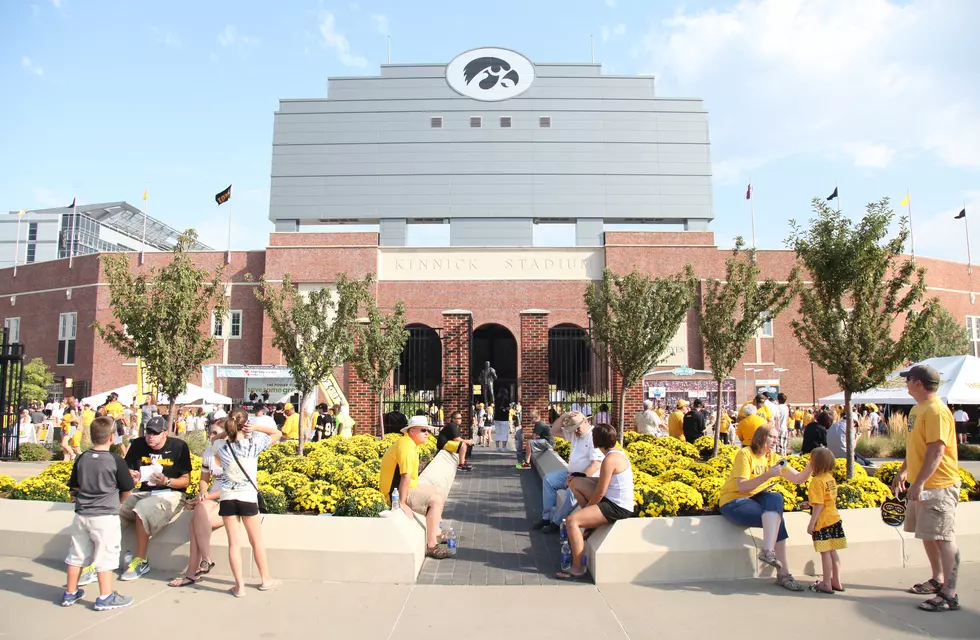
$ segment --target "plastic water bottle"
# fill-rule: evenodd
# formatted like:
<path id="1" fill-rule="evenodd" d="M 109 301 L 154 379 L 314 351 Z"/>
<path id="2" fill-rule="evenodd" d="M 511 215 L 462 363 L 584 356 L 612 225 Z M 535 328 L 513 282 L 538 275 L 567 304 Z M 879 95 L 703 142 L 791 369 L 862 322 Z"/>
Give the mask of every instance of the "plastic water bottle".
<path id="1" fill-rule="evenodd" d="M 447 538 L 447 545 L 450 558 L 451 557 L 455 557 L 457 553 L 457 538 L 455 533 L 454 528 L 450 527 L 449 532 Z"/>
<path id="2" fill-rule="evenodd" d="M 582 562 L 583 570 L 587 572 L 587 566 L 588 560 L 587 555 L 583 552 L 582 558 Z"/>
<path id="3" fill-rule="evenodd" d="M 563 519 L 560 525 L 560 533 L 559 531 L 561 541 L 567 541 L 568 539 L 566 520 L 567 519 Z"/>
<path id="4" fill-rule="evenodd" d="M 128 568 L 128 565 L 132 562 L 133 558 L 133 557 L 132 553 L 130 549 L 127 549 L 125 554 L 124 557 L 124 563 Z"/>
<path id="5" fill-rule="evenodd" d="M 569 543 L 566 539 L 561 543 L 560 560 L 560 565 L 563 572 L 569 571 L 572 565 L 572 555 Z"/>
<path id="6" fill-rule="evenodd" d="M 400 504 L 399 493 L 397 488 L 395 488 L 392 493 L 391 498 L 391 511 L 396 511 L 400 508 Z"/>
<path id="7" fill-rule="evenodd" d="M 919 501 L 928 501 L 939 497 L 940 492 L 937 490 L 922 490 L 920 492 Z"/>

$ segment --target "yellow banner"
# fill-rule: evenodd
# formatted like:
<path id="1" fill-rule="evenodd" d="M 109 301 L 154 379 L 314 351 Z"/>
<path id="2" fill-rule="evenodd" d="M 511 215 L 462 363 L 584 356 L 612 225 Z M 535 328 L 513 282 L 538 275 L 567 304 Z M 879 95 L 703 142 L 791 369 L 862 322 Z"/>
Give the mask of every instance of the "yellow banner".
<path id="1" fill-rule="evenodd" d="M 347 404 L 347 399 L 338 382 L 331 372 L 326 380 L 322 381 L 319 385 L 321 391 L 326 399 L 326 404 L 331 407 L 336 404 Z"/>

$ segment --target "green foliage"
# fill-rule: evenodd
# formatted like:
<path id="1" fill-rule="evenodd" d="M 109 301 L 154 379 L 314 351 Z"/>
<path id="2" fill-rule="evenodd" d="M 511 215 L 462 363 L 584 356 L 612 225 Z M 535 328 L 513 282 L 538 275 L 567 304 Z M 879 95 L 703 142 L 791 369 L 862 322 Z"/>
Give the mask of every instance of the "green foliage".
<path id="1" fill-rule="evenodd" d="M 811 284 L 801 289 L 799 314 L 791 323 L 796 337 L 813 362 L 835 377 L 840 388 L 844 391 L 847 428 L 851 428 L 851 395 L 883 383 L 889 374 L 922 348 L 936 305 L 928 304 L 920 312 L 915 308 L 923 302 L 925 292 L 924 271 L 902 255 L 909 232 L 906 219 L 900 221 L 898 235 L 889 238 L 889 229 L 894 217 L 887 198 L 867 206 L 866 215 L 856 222 L 829 207 L 822 199 L 813 198 L 814 216 L 808 229 L 803 229 L 794 221 L 790 222 L 792 231 L 787 241 L 806 270 Z M 849 444 L 847 459 L 848 478 L 854 474 L 853 452 Z M 893 323 L 904 316 L 902 331 L 894 338 Z"/>
<path id="2" fill-rule="evenodd" d="M 48 392 L 46 387 L 52 385 L 54 379 L 53 374 L 48 368 L 41 358 L 34 358 L 23 366 L 23 379 L 21 397 L 24 404 L 33 402 L 40 403 L 44 403 L 48 396 Z"/>
<path id="3" fill-rule="evenodd" d="M 268 514 L 283 514 L 287 513 L 288 503 L 284 492 L 276 488 L 265 486 L 267 487 L 260 487 L 260 491 L 263 497 L 267 510 Z"/>
<path id="4" fill-rule="evenodd" d="M 969 340 L 966 328 L 936 300 L 929 303 L 935 306 L 931 320 L 927 323 L 927 332 L 924 340 L 914 346 L 908 358 L 913 362 L 919 362 L 928 358 L 963 355 L 969 353 Z"/>
<path id="5" fill-rule="evenodd" d="M 19 482 L 12 488 L 9 497 L 16 500 L 32 500 L 54 502 L 70 502 L 71 497 L 67 484 L 55 477 L 41 474 L 27 478 Z"/>
<path id="6" fill-rule="evenodd" d="M 374 296 L 366 296 L 367 322 L 359 325 L 357 329 L 357 337 L 352 361 L 359 377 L 377 394 L 379 401 L 379 415 L 378 433 L 383 434 L 383 413 L 380 409 L 385 388 L 388 384 L 391 374 L 400 362 L 402 352 L 410 334 L 404 326 L 405 311 L 403 302 L 397 301 L 391 314 L 386 314 L 380 311 Z"/>
<path id="7" fill-rule="evenodd" d="M 788 307 L 800 286 L 799 269 L 795 266 L 784 284 L 770 278 L 759 284 L 760 270 L 756 263 L 755 249 L 743 251 L 744 243 L 742 237 L 737 237 L 731 257 L 726 262 L 726 274 L 724 282 L 713 278 L 704 282 L 702 290 L 702 303 L 698 308 L 704 350 L 709 359 L 713 376 L 718 386 L 717 416 L 722 416 L 722 384 L 745 353 L 747 343 L 758 331 L 767 319 L 773 319 Z M 719 431 L 715 428 L 711 454 L 716 455 L 719 444 Z"/>
<path id="8" fill-rule="evenodd" d="M 185 443 L 187 444 L 191 454 L 201 456 L 209 444 L 208 431 L 203 429 L 193 431 L 187 434 L 184 438 Z"/>
<path id="9" fill-rule="evenodd" d="M 24 443 L 19 445 L 18 458 L 22 461 L 48 461 L 52 459 L 52 452 L 44 445 L 32 443 Z"/>
<path id="10" fill-rule="evenodd" d="M 360 488 L 349 492 L 336 506 L 335 516 L 358 517 L 377 517 L 380 513 L 388 508 L 383 495 L 376 488 Z"/>
<path id="11" fill-rule="evenodd" d="M 179 236 L 170 262 L 162 268 L 151 268 L 138 274 L 134 272 L 130 254 L 108 253 L 102 255 L 102 264 L 110 292 L 109 306 L 117 323 L 102 324 L 97 322 L 93 325 L 102 340 L 124 357 L 143 360 L 149 378 L 170 398 L 169 423 L 173 424 L 175 398 L 184 392 L 189 381 L 216 353 L 216 341 L 207 330 L 213 315 L 224 318 L 228 309 L 222 277 L 223 268 L 218 268 L 212 273 L 196 265 L 189 251 L 198 238 L 192 228 Z"/>
<path id="12" fill-rule="evenodd" d="M 962 461 L 973 461 L 980 460 L 980 446 L 965 444 L 958 444 L 958 459 Z"/>
<path id="13" fill-rule="evenodd" d="M 592 327 L 590 338 L 599 348 L 608 349 L 611 366 L 622 378 L 617 426 L 619 441 L 623 442 L 624 402 L 627 390 L 667 356 L 667 349 L 694 301 L 697 282 L 692 266 L 687 264 L 682 273 L 654 278 L 635 271 L 623 276 L 606 269 L 601 282 L 590 283 L 584 296 Z"/>
<path id="14" fill-rule="evenodd" d="M 0 474 L 0 493 L 6 493 L 10 491 L 17 483 L 14 478 L 8 475 Z"/>
<path id="15" fill-rule="evenodd" d="M 564 460 L 568 462 L 570 455 L 571 445 L 569 441 L 567 441 L 560 437 L 555 437 L 555 444 L 554 448 L 557 454 Z"/>

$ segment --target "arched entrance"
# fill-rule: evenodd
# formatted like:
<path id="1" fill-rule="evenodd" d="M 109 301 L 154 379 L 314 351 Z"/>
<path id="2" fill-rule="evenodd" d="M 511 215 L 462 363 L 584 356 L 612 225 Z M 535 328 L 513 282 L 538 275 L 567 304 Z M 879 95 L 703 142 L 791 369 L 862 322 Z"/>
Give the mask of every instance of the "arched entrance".
<path id="1" fill-rule="evenodd" d="M 431 400 L 441 405 L 442 365 L 442 349 L 441 338 L 436 330 L 423 324 L 411 324 L 406 326 L 409 336 L 403 349 L 399 364 L 393 372 L 391 392 L 385 394 L 384 409 L 386 414 L 394 409 L 394 404 L 398 403 L 400 412 L 410 417 L 419 409 L 425 409 Z"/>
<path id="2" fill-rule="evenodd" d="M 548 353 L 549 361 L 549 402 L 561 404 L 563 410 L 569 410 L 583 395 L 595 414 L 601 405 L 606 404 L 607 408 L 611 407 L 611 396 L 609 390 L 609 370 L 607 360 L 602 353 L 598 353 L 589 342 L 588 330 L 572 324 L 561 324 L 549 329 Z"/>
<path id="3" fill-rule="evenodd" d="M 495 392 L 506 388 L 512 401 L 516 401 L 518 371 L 517 364 L 517 345 L 514 335 L 504 326 L 497 324 L 486 324 L 475 329 L 472 336 L 471 382 L 475 385 L 480 385 L 480 373 L 488 360 L 498 376 L 494 386 Z M 482 402 L 482 395 L 474 393 L 474 402 Z"/>

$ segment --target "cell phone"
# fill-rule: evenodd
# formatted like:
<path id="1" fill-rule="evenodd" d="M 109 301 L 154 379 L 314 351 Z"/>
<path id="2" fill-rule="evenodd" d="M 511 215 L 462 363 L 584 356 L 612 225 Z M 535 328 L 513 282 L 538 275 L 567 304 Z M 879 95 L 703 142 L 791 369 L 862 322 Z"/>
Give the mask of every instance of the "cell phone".
<path id="1" fill-rule="evenodd" d="M 776 466 L 778 466 L 782 468 L 785 468 L 788 464 L 788 460 L 784 458 L 784 459 L 779 460 L 776 464 Z"/>

